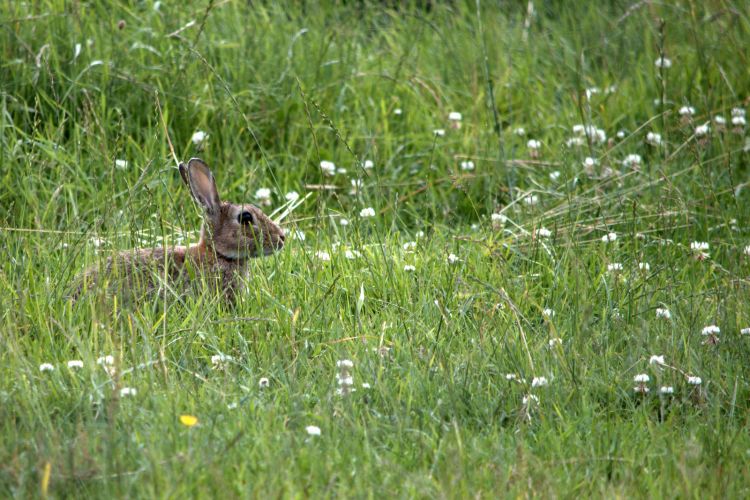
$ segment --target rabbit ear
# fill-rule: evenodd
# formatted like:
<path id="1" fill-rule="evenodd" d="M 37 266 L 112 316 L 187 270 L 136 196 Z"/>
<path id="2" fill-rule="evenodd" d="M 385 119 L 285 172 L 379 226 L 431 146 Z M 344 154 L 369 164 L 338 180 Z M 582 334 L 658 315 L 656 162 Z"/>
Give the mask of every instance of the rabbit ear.
<path id="1" fill-rule="evenodd" d="M 188 185 L 195 200 L 199 203 L 210 213 L 218 213 L 221 203 L 213 175 L 208 166 L 201 160 L 197 158 L 191 158 L 186 166 L 180 163 L 179 169 L 184 182 Z"/>

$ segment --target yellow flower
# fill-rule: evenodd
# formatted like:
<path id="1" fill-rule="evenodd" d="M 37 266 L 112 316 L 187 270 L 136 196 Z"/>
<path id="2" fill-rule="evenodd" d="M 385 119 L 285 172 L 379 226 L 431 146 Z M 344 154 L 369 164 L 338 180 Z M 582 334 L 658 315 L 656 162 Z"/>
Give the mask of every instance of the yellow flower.
<path id="1" fill-rule="evenodd" d="M 195 426 L 198 422 L 198 418 L 192 415 L 181 415 L 179 418 L 180 422 L 187 427 L 191 427 Z"/>

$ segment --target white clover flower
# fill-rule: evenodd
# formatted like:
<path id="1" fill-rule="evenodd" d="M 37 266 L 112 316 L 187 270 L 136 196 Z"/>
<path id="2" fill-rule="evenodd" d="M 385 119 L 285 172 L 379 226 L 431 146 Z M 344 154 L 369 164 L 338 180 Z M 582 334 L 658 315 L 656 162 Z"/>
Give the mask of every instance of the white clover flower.
<path id="1" fill-rule="evenodd" d="M 706 123 L 695 128 L 694 134 L 699 137 L 707 135 L 710 131 L 710 127 L 709 127 L 708 123 Z"/>
<path id="2" fill-rule="evenodd" d="M 616 262 L 614 263 L 608 264 L 607 269 L 608 272 L 619 272 L 623 270 L 623 265 L 620 263 Z"/>
<path id="3" fill-rule="evenodd" d="M 129 165 L 129 162 L 125 160 L 120 159 L 116 159 L 115 162 L 115 167 L 122 170 L 127 169 Z"/>
<path id="4" fill-rule="evenodd" d="M 743 252 L 746 256 L 750 256 L 750 245 L 748 245 L 744 247 Z"/>
<path id="5" fill-rule="evenodd" d="M 716 325 L 710 325 L 703 328 L 701 333 L 704 336 L 716 335 L 720 333 L 720 328 Z"/>
<path id="6" fill-rule="evenodd" d="M 595 143 L 603 143 L 607 140 L 606 132 L 602 129 L 600 129 L 592 125 L 575 124 L 572 129 L 574 134 L 582 135 L 586 136 L 590 139 Z"/>
<path id="7" fill-rule="evenodd" d="M 665 363 L 665 359 L 663 355 L 652 355 L 649 360 L 649 364 L 654 365 L 654 364 L 659 365 L 664 365 Z"/>
<path id="8" fill-rule="evenodd" d="M 320 162 L 320 167 L 325 176 L 331 176 L 335 175 L 336 171 L 336 167 L 334 163 L 330 161 L 324 160 Z"/>
<path id="9" fill-rule="evenodd" d="M 650 271 L 650 264 L 646 262 L 639 262 L 638 265 L 639 270 L 647 272 Z"/>
<path id="10" fill-rule="evenodd" d="M 585 141 L 580 137 L 574 137 L 567 139 L 565 143 L 566 147 L 570 148 L 573 147 L 579 147 L 584 145 Z"/>
<path id="11" fill-rule="evenodd" d="M 292 202 L 297 201 L 300 197 L 299 193 L 296 191 L 291 191 L 285 194 L 285 199 L 288 201 Z M 257 192 L 256 195 L 257 197 Z"/>
<path id="12" fill-rule="evenodd" d="M 349 375 L 345 376 L 339 375 L 337 375 L 337 381 L 338 385 L 339 385 L 347 387 L 352 387 L 354 384 L 353 377 Z"/>
<path id="13" fill-rule="evenodd" d="M 656 311 L 656 318 L 672 319 L 671 318 L 671 313 L 668 309 L 664 308 L 657 308 Z"/>
<path id="14" fill-rule="evenodd" d="M 375 215 L 375 210 L 371 207 L 366 207 L 368 208 L 363 208 L 360 212 L 360 217 L 365 218 L 374 217 Z"/>
<path id="15" fill-rule="evenodd" d="M 558 338 L 553 338 L 548 341 L 548 347 L 550 348 L 554 348 L 555 345 L 562 345 L 562 339 Z"/>
<path id="16" fill-rule="evenodd" d="M 506 380 L 510 381 L 514 381 L 518 380 L 518 376 L 517 375 L 512 373 L 509 373 L 505 375 Z"/>
<path id="17" fill-rule="evenodd" d="M 403 250 L 406 251 L 413 251 L 416 249 L 417 245 L 418 244 L 414 241 L 410 241 L 403 244 Z"/>
<path id="18" fill-rule="evenodd" d="M 561 172 L 559 171 L 554 171 L 549 173 L 549 177 L 552 182 L 556 181 L 560 178 L 561 174 Z"/>
<path id="19" fill-rule="evenodd" d="M 313 436 L 320 436 L 321 434 L 321 430 L 318 426 L 310 425 L 311 426 L 306 426 L 305 429 L 308 435 Z"/>
<path id="20" fill-rule="evenodd" d="M 199 131 L 194 132 L 191 137 L 191 140 L 195 146 L 199 146 L 208 138 L 208 134 L 207 134 L 203 131 L 197 130 Z"/>
<path id="21" fill-rule="evenodd" d="M 555 316 L 555 312 L 553 309 L 549 308 L 544 308 L 542 312 L 542 316 L 547 319 L 551 318 Z"/>
<path id="22" fill-rule="evenodd" d="M 691 250 L 700 252 L 705 251 L 709 249 L 709 244 L 710 243 L 706 242 L 693 241 L 690 245 Z"/>
<path id="23" fill-rule="evenodd" d="M 375 166 L 374 165 L 373 161 L 369 160 L 365 160 L 363 166 L 364 169 L 371 169 Z"/>
<path id="24" fill-rule="evenodd" d="M 265 377 L 263 377 L 259 379 L 258 385 L 260 389 L 266 388 L 269 387 L 270 383 L 269 379 Z"/>
<path id="25" fill-rule="evenodd" d="M 403 112 L 401 108 L 395 108 L 393 112 L 395 116 L 396 115 L 399 116 L 400 114 L 401 116 Z"/>
<path id="26" fill-rule="evenodd" d="M 650 378 L 648 374 L 642 373 L 640 374 L 639 374 L 634 377 L 634 381 L 635 383 L 644 384 L 649 382 Z"/>
<path id="27" fill-rule="evenodd" d="M 362 255 L 359 251 L 355 250 L 346 250 L 345 253 L 345 258 L 349 260 L 353 260 L 353 259 L 361 257 Z"/>
<path id="28" fill-rule="evenodd" d="M 532 381 L 532 388 L 548 386 L 548 381 L 545 377 L 541 376 L 539 377 L 534 377 Z"/>
<path id="29" fill-rule="evenodd" d="M 454 111 L 455 112 L 450 112 L 448 118 L 451 121 L 461 121 L 462 119 L 462 115 L 460 112 L 456 112 Z"/>
<path id="30" fill-rule="evenodd" d="M 105 355 L 107 356 L 102 356 L 98 358 L 97 357 L 96 363 L 99 365 L 113 365 L 114 363 L 114 357 L 111 355 Z"/>
<path id="31" fill-rule="evenodd" d="M 343 360 L 338 360 L 336 363 L 337 368 L 344 368 L 348 369 L 353 368 L 354 364 L 352 360 L 346 359 L 341 359 Z"/>
<path id="32" fill-rule="evenodd" d="M 623 130 L 620 130 L 616 133 L 616 137 L 619 139 L 624 139 L 627 135 L 627 131 Z"/>
<path id="33" fill-rule="evenodd" d="M 692 116 L 694 115 L 696 111 L 694 107 L 690 106 L 683 106 L 679 109 L 678 113 L 682 116 Z"/>
<path id="34" fill-rule="evenodd" d="M 592 96 L 600 93 L 601 92 L 599 88 L 597 87 L 590 87 L 585 90 L 585 93 L 588 100 L 590 100 Z"/>
<path id="35" fill-rule="evenodd" d="M 260 188 L 256 191 L 255 196 L 255 198 L 259 200 L 269 200 L 271 196 L 271 190 L 268 188 Z"/>
<path id="36" fill-rule="evenodd" d="M 41 363 L 39 367 L 40 372 L 53 371 L 54 371 L 55 368 L 53 364 L 49 363 Z"/>
<path id="37" fill-rule="evenodd" d="M 339 220 L 339 224 L 342 226 L 346 226 L 349 224 L 349 220 L 345 218 L 340 218 Z"/>
<path id="38" fill-rule="evenodd" d="M 67 367 L 70 369 L 81 369 L 85 366 L 84 365 L 82 360 L 71 360 L 67 362 Z"/>
<path id="39" fill-rule="evenodd" d="M 718 125 L 725 125 L 726 123 L 726 119 L 721 115 L 716 115 L 714 118 L 714 122 Z"/>
<path id="40" fill-rule="evenodd" d="M 634 168 L 640 166 L 642 162 L 641 156 L 637 154 L 628 154 L 622 162 L 624 166 Z"/>
<path id="41" fill-rule="evenodd" d="M 325 251 L 318 251 L 314 254 L 316 258 L 322 261 L 327 262 L 331 260 L 331 257 L 329 253 Z"/>
<path id="42" fill-rule="evenodd" d="M 744 127 L 746 124 L 746 120 L 744 116 L 734 116 L 731 121 L 734 126 L 739 127 Z"/>
<path id="43" fill-rule="evenodd" d="M 364 389 L 370 389 L 371 387 L 371 385 L 370 384 L 365 382 L 366 383 L 362 383 L 361 386 Z"/>
<path id="44" fill-rule="evenodd" d="M 525 136 L 526 134 L 526 132 L 524 128 L 522 127 L 518 127 L 513 130 L 513 133 L 518 136 Z"/>
<path id="45" fill-rule="evenodd" d="M 451 253 L 450 253 L 447 258 L 449 264 L 454 264 L 458 262 L 459 262 L 460 259 L 455 254 Z"/>
<path id="46" fill-rule="evenodd" d="M 414 272 L 416 269 L 416 267 L 412 265 L 405 265 L 403 269 L 406 272 Z"/>
<path id="47" fill-rule="evenodd" d="M 552 232 L 548 229 L 544 227 L 541 227 L 536 230 L 535 235 L 542 238 L 547 238 L 551 236 Z"/>
<path id="48" fill-rule="evenodd" d="M 613 242 L 617 240 L 617 234 L 614 232 L 610 232 L 602 236 L 601 241 L 605 243 Z"/>
<path id="49" fill-rule="evenodd" d="M 598 164 L 598 160 L 594 158 L 590 157 L 586 157 L 583 162 L 583 166 L 587 168 L 592 168 Z"/>
<path id="50" fill-rule="evenodd" d="M 420 230 L 415 233 L 415 237 L 418 239 L 422 238 L 425 236 L 425 232 L 421 230 Z"/>
<path id="51" fill-rule="evenodd" d="M 634 392 L 638 393 L 642 393 L 644 394 L 650 392 L 650 390 L 645 384 L 641 384 L 639 385 L 634 387 Z"/>
<path id="52" fill-rule="evenodd" d="M 443 129 L 434 129 L 433 132 L 434 136 L 438 137 L 442 137 L 445 136 L 445 130 Z"/>
<path id="53" fill-rule="evenodd" d="M 530 394 L 525 396 L 524 396 L 522 400 L 523 405 L 538 404 L 539 404 L 539 399 L 536 395 Z"/>
<path id="54" fill-rule="evenodd" d="M 232 362 L 234 359 L 232 356 L 224 354 L 211 355 L 211 363 L 214 369 L 218 369 L 223 368 L 225 364 Z"/>
<path id="55" fill-rule="evenodd" d="M 658 68 L 668 69 L 671 68 L 672 64 L 671 60 L 667 58 L 662 55 L 655 61 L 655 66 Z"/>
<path id="56" fill-rule="evenodd" d="M 541 142 L 537 140 L 533 139 L 530 139 L 527 143 L 527 145 L 528 149 L 533 150 L 537 150 L 541 148 Z"/>
<path id="57" fill-rule="evenodd" d="M 662 138 L 661 134 L 656 133 L 652 132 L 648 132 L 646 137 L 646 141 L 649 145 L 657 147 L 661 145 L 662 143 Z"/>
<path id="58" fill-rule="evenodd" d="M 738 107 L 734 107 L 731 111 L 731 116 L 734 117 L 745 117 L 746 115 L 746 111 L 744 108 Z"/>
<path id="59" fill-rule="evenodd" d="M 346 174 L 347 172 L 346 168 L 338 167 L 336 169 L 336 173 L 339 174 Z"/>
<path id="60" fill-rule="evenodd" d="M 750 335 L 750 327 L 745 327 L 747 328 L 742 328 L 740 331 L 741 335 Z"/>
<path id="61" fill-rule="evenodd" d="M 504 224 L 507 222 L 508 218 L 504 214 L 498 213 L 493 213 L 492 212 L 491 217 L 492 222 L 501 223 L 499 224 Z"/>
<path id="62" fill-rule="evenodd" d="M 138 391 L 134 388 L 130 387 L 124 387 L 120 389 L 119 393 L 120 397 L 132 396 L 136 396 Z"/>
<path id="63" fill-rule="evenodd" d="M 523 200 L 526 205 L 533 206 L 537 205 L 539 201 L 539 199 L 538 195 L 527 195 Z"/>
<path id="64" fill-rule="evenodd" d="M 688 384 L 693 385 L 700 385 L 702 384 L 702 380 L 700 377 L 694 376 L 688 376 L 687 380 Z"/>
<path id="65" fill-rule="evenodd" d="M 671 386 L 661 386 L 660 389 L 660 394 L 667 395 L 672 395 L 674 392 L 674 388 Z"/>
<path id="66" fill-rule="evenodd" d="M 461 166 L 461 170 L 466 171 L 473 171 L 475 168 L 473 161 L 462 161 L 460 165 Z"/>

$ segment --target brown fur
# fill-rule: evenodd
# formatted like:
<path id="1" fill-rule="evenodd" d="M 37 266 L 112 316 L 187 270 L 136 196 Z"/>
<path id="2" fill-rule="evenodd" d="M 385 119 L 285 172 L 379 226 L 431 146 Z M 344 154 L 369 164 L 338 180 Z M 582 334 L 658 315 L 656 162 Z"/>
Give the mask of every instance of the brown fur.
<path id="1" fill-rule="evenodd" d="M 258 208 L 252 205 L 238 205 L 221 201 L 211 171 L 201 159 L 193 158 L 185 165 L 180 163 L 180 173 L 195 200 L 204 207 L 204 219 L 199 242 L 189 247 L 179 246 L 168 248 L 163 247 L 122 252 L 108 259 L 105 268 L 91 267 L 83 273 L 76 297 L 91 287 L 101 288 L 104 276 L 115 278 L 127 296 L 139 297 L 139 292 L 151 292 L 156 288 L 160 277 L 166 277 L 172 286 L 183 288 L 190 279 L 198 275 L 218 280 L 218 285 L 229 301 L 234 301 L 238 277 L 245 273 L 249 259 L 273 253 L 283 247 L 285 238 L 284 231 Z M 246 220 L 240 221 L 243 212 Z"/>

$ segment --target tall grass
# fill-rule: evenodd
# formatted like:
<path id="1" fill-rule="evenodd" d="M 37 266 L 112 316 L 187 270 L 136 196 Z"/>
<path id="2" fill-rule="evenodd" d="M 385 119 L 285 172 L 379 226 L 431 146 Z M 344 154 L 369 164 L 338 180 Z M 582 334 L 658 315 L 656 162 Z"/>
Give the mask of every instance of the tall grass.
<path id="1" fill-rule="evenodd" d="M 5 2 L 0 8 L 1 93 L 0 124 L 0 492 L 5 496 L 402 496 L 618 496 L 747 497 L 749 341 L 747 226 L 748 138 L 745 126 L 732 125 L 732 108 L 746 109 L 750 77 L 744 45 L 750 24 L 742 2 L 580 3 L 529 2 L 408 4 L 311 2 L 289 5 L 236 2 L 43 2 Z M 282 223 L 292 235 L 283 253 L 251 262 L 247 287 L 234 308 L 209 291 L 165 294 L 132 302 L 69 299 L 74 276 L 117 250 L 196 241 L 201 216 L 178 177 L 175 161 L 199 155 L 212 167 L 225 199 L 254 202 L 257 188 L 272 189 L 270 212 L 284 207 L 289 190 L 308 196 Z M 350 358 L 355 392 L 337 395 L 337 361 Z M 600 128 L 607 140 L 573 133 L 576 123 Z M 347 171 L 326 177 L 319 162 L 328 160 Z M 635 375 L 649 374 L 648 393 L 636 392 Z M 690 247 L 695 240 L 710 243 L 707 257 Z M 719 325 L 718 344 L 701 329 Z M 661 134 L 661 146 L 646 143 L 647 132 Z M 673 62 L 669 69 L 654 65 L 662 53 Z M 180 422 L 181 414 L 199 418 L 192 428 Z M 526 146 L 530 138 L 542 142 L 536 154 Z M 623 161 L 633 153 L 642 157 L 639 166 Z M 67 368 L 69 360 L 83 360 L 83 369 Z M 696 108 L 691 117 L 678 113 L 684 105 Z M 198 144 L 191 139 L 200 130 L 208 136 Z M 695 134 L 708 121 L 709 134 Z M 376 216 L 359 216 L 369 206 Z"/>

